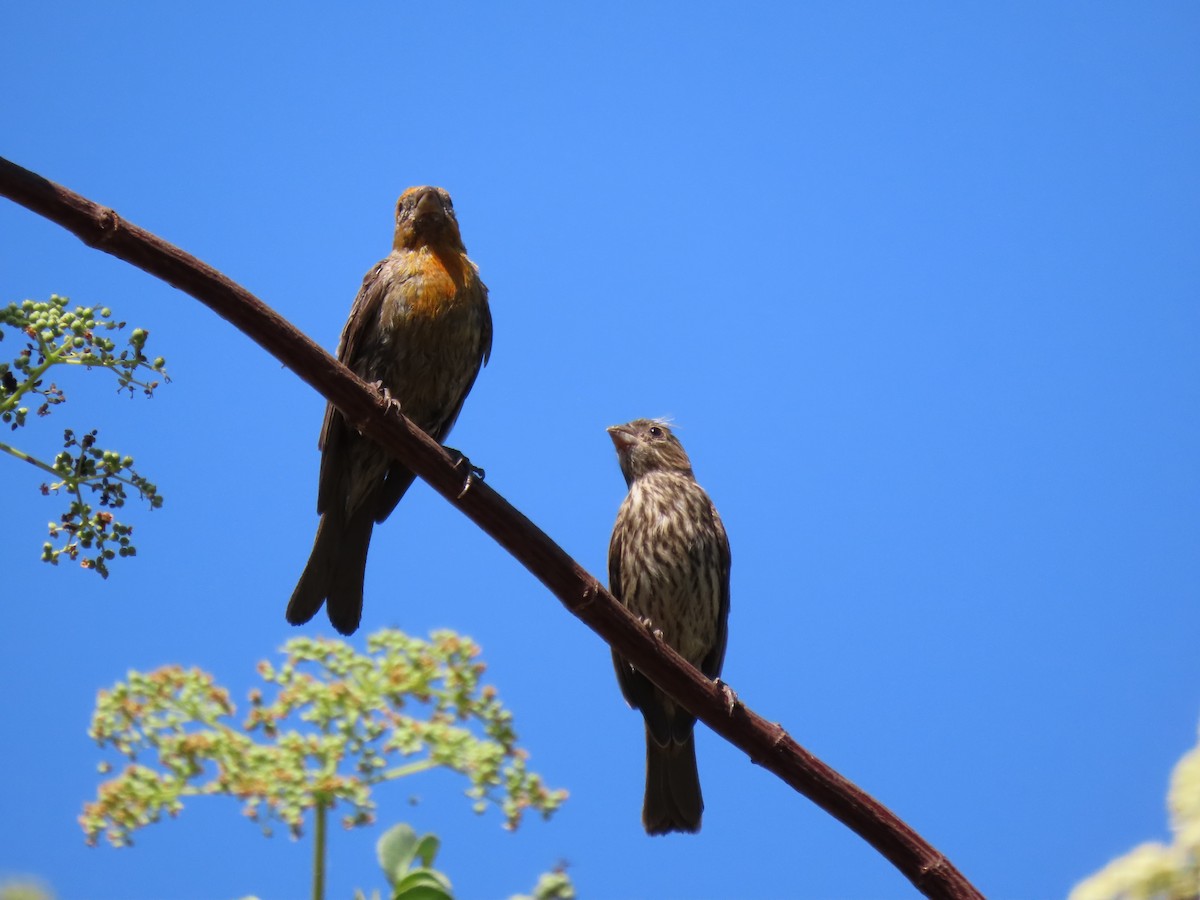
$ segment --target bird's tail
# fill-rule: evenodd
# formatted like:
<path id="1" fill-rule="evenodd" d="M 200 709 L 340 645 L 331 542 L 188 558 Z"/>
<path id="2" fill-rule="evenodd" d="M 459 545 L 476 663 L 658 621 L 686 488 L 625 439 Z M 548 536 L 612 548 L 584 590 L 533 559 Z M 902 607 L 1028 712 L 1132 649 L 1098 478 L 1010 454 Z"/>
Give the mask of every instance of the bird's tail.
<path id="1" fill-rule="evenodd" d="M 361 619 L 366 560 L 374 523 L 372 516 L 361 511 L 345 522 L 327 512 L 321 519 L 309 560 L 290 599 L 286 613 L 287 622 L 296 625 L 309 622 L 326 601 L 329 619 L 338 632 L 348 635 L 356 631 Z"/>
<path id="2" fill-rule="evenodd" d="M 651 835 L 664 834 L 675 831 L 692 833 L 700 830 L 703 803 L 695 752 L 694 733 L 689 733 L 685 741 L 657 744 L 647 728 L 646 737 L 647 755 L 645 792 L 643 810 L 643 822 L 646 832 Z"/>

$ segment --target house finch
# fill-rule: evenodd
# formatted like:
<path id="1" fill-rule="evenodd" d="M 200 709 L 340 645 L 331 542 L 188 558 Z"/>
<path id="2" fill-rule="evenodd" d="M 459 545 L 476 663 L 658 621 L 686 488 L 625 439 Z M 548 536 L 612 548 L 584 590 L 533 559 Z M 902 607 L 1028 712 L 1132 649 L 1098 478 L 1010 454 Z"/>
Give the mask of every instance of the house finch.
<path id="1" fill-rule="evenodd" d="M 463 245 L 450 196 L 441 188 L 426 186 L 408 188 L 398 200 L 393 251 L 366 274 L 341 336 L 338 358 L 361 378 L 376 385 L 399 404 L 402 413 L 440 443 L 450 431 L 481 366 L 491 354 L 492 326 L 486 290 Z M 386 519 L 413 481 L 415 475 L 367 437 L 363 437 L 330 403 L 327 407 L 318 445 L 322 452 L 316 505 L 321 518 L 310 558 L 288 604 L 286 618 L 293 625 L 309 621 L 325 601 L 331 623 L 342 634 L 352 634 L 360 624 L 366 561 L 373 525 Z"/>
<path id="2" fill-rule="evenodd" d="M 642 419 L 608 428 L 629 492 L 618 513 L 608 552 L 610 591 L 631 612 L 649 623 L 672 648 L 711 679 L 719 676 L 725 655 L 730 594 L 731 555 L 725 529 L 707 493 L 696 483 L 688 456 L 677 438 L 663 421 Z M 643 824 L 648 834 L 699 831 L 703 806 L 693 738 L 695 718 L 614 651 L 613 659 L 619 684 L 628 703 L 643 713 L 647 753 Z"/>

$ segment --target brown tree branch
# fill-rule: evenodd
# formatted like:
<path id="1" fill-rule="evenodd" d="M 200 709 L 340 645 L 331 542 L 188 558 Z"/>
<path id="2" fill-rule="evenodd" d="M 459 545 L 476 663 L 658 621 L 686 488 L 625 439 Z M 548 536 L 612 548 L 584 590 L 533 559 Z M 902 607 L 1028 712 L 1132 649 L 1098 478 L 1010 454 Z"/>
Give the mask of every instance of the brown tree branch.
<path id="1" fill-rule="evenodd" d="M 205 263 L 121 218 L 117 214 L 0 157 L 0 194 L 61 225 L 87 244 L 126 261 L 195 297 L 252 338 L 328 399 L 363 432 L 387 448 L 522 563 L 572 612 L 647 676 L 720 735 L 857 833 L 893 864 L 925 895 L 932 898 L 982 898 L 966 878 L 942 855 L 889 810 L 797 744 L 780 725 L 765 720 L 702 675 L 643 627 L 588 573 L 543 532 L 486 484 L 467 480 L 467 473 L 433 440 L 392 408 L 371 388 L 264 303 Z"/>

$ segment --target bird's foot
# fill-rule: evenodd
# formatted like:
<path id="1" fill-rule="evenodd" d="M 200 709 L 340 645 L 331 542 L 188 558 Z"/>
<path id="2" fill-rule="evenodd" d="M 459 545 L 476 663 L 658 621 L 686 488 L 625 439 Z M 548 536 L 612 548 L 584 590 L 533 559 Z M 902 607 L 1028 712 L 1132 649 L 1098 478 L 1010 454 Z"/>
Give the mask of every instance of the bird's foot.
<path id="1" fill-rule="evenodd" d="M 727 714 L 732 715 L 736 707 L 740 705 L 740 701 L 735 691 L 718 677 L 713 682 L 715 686 L 719 689 L 723 697 Z"/>
<path id="2" fill-rule="evenodd" d="M 662 630 L 655 628 L 652 620 L 648 617 L 640 617 L 639 622 L 656 640 L 661 641 L 664 639 Z"/>
<path id="3" fill-rule="evenodd" d="M 382 397 L 384 401 L 389 407 L 394 406 L 398 411 L 402 411 L 400 401 L 393 397 L 390 391 L 381 379 L 370 384 Z"/>
<path id="4" fill-rule="evenodd" d="M 461 490 L 457 499 L 462 499 L 470 489 L 476 480 L 481 481 L 485 480 L 486 474 L 485 469 L 473 465 L 465 454 L 453 448 L 445 447 L 446 452 L 455 458 L 455 469 L 465 468 L 467 473 Z"/>

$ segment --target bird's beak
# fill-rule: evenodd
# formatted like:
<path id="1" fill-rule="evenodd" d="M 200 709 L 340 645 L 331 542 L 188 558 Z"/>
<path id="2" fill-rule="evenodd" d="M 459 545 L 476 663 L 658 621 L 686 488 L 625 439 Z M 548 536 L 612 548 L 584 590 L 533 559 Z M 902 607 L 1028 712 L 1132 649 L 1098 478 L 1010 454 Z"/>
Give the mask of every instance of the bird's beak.
<path id="1" fill-rule="evenodd" d="M 636 438 L 633 431 L 626 426 L 622 425 L 611 426 L 606 429 L 617 450 L 622 451 L 627 450 L 635 444 Z"/>
<path id="2" fill-rule="evenodd" d="M 417 218 L 422 218 L 434 216 L 439 217 L 444 217 L 444 211 L 440 198 L 435 190 L 428 190 L 422 194 L 416 205 L 414 212 Z"/>

